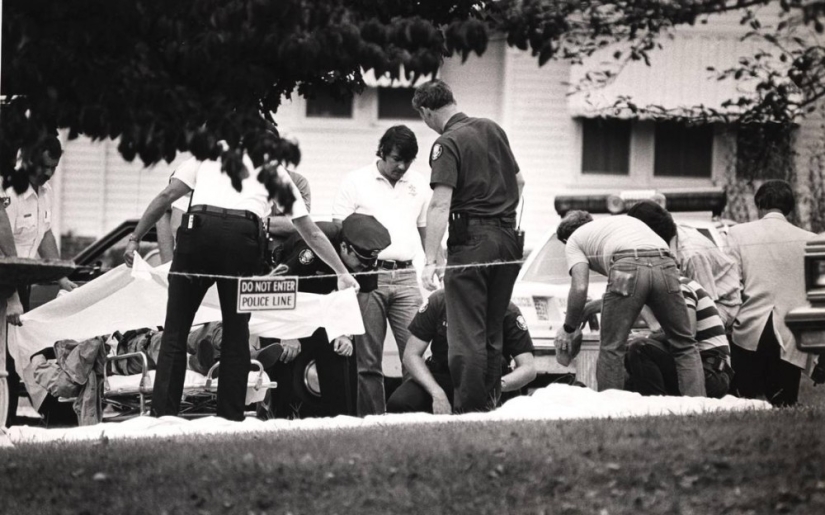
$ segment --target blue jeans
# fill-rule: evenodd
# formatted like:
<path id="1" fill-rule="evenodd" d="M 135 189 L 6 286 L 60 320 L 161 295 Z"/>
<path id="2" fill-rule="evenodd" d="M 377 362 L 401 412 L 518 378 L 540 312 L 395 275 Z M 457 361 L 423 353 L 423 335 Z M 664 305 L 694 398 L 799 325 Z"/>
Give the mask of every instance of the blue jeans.
<path id="1" fill-rule="evenodd" d="M 614 255 L 609 273 L 607 290 L 603 297 L 600 351 L 597 363 L 597 381 L 599 391 L 624 388 L 624 360 L 629 332 L 645 304 L 649 307 L 661 325 L 667 338 L 667 348 L 674 360 L 680 393 L 687 396 L 705 396 L 705 390 L 703 369 L 696 342 L 691 332 L 686 304 L 680 290 L 679 273 L 675 261 L 664 253 L 654 250 L 641 250 L 637 252 L 624 252 Z"/>
<path id="2" fill-rule="evenodd" d="M 365 328 L 365 334 L 355 336 L 355 353 L 358 375 L 357 400 L 357 411 L 360 416 L 386 413 L 386 403 L 382 360 L 388 320 L 398 347 L 399 357 L 403 359 L 403 352 L 410 334 L 408 327 L 423 301 L 414 268 L 391 271 L 379 269 L 377 288 L 371 292 L 359 294 L 359 302 Z"/>
<path id="3" fill-rule="evenodd" d="M 500 395 L 500 381 L 502 365 L 503 321 L 520 267 L 516 262 L 521 258 L 521 251 L 513 225 L 494 219 L 471 219 L 467 229 L 468 237 L 465 243 L 449 246 L 445 285 L 449 367 L 454 386 L 454 409 L 456 413 L 494 410 Z M 497 264 L 503 261 L 509 264 Z"/>

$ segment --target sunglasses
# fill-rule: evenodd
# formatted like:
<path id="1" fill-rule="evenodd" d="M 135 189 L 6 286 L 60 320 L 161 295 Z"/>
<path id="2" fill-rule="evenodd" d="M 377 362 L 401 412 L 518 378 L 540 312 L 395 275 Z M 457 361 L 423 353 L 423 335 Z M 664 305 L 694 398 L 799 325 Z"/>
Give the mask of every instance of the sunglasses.
<path id="1" fill-rule="evenodd" d="M 378 258 L 370 256 L 365 256 L 359 253 L 357 249 L 351 245 L 348 245 L 350 251 L 354 254 L 361 264 L 368 268 L 374 268 L 377 264 Z"/>

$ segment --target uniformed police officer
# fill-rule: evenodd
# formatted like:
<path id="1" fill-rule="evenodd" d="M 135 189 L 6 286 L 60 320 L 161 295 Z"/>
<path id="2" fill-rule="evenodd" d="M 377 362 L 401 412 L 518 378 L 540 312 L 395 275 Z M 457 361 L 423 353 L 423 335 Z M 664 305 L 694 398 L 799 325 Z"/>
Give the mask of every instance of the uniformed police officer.
<path id="1" fill-rule="evenodd" d="M 368 294 L 378 287 L 377 275 L 371 272 L 376 269 L 379 253 L 390 246 L 392 240 L 387 229 L 371 215 L 352 213 L 340 223 L 318 222 L 318 226 L 337 250 L 342 261 L 350 271 L 354 272 L 360 286 L 360 292 Z M 285 363 L 295 358 L 298 353 L 311 352 L 316 363 L 323 400 L 330 409 L 325 415 L 354 414 L 355 400 L 354 392 L 347 393 L 347 387 L 355 372 L 348 370 L 349 363 L 343 358 L 353 354 L 352 336 L 346 335 L 335 338 L 330 346 L 325 329 L 320 329 L 310 337 L 301 339 L 297 346 L 294 341 L 281 342 L 284 349 L 281 361 Z M 298 288 L 301 292 L 328 294 L 336 289 L 335 276 L 329 265 L 319 259 L 316 253 L 298 233 L 284 241 L 282 252 L 283 273 L 299 277 Z M 278 384 L 278 389 L 270 394 L 270 409 L 272 415 L 280 417 L 291 415 L 292 385 L 292 374 L 301 372 L 280 363 L 266 371 Z M 335 383 L 336 371 L 347 370 L 343 375 L 346 384 Z"/>
<path id="2" fill-rule="evenodd" d="M 222 172 L 220 161 L 187 160 L 176 170 L 168 186 L 149 204 L 127 245 L 124 256 L 127 265 L 131 266 L 139 241 L 170 207 L 176 200 L 192 191 L 191 205 L 177 232 L 176 244 L 169 277 L 169 293 L 166 318 L 154 385 L 152 413 L 156 416 L 178 415 L 186 368 L 186 342 L 195 314 L 207 290 L 213 283 L 217 283 L 222 313 L 223 331 L 221 375 L 218 390 L 217 415 L 230 420 L 243 420 L 246 386 L 250 362 L 248 321 L 250 315 L 237 313 L 238 279 L 218 278 L 214 276 L 252 276 L 262 271 L 263 237 L 261 218 L 270 214 L 272 205 L 267 189 L 258 179 L 258 173 L 248 156 L 243 157 L 247 172 L 238 191 L 233 187 L 229 176 Z M 277 182 L 291 191 L 294 203 L 290 212 L 296 228 L 325 261 L 329 262 L 337 275 L 337 286 L 341 289 L 358 286 L 325 236 L 310 218 L 297 189 L 282 166 L 277 166 Z"/>
<path id="3" fill-rule="evenodd" d="M 440 134 L 432 148 L 430 156 L 432 197 L 428 210 L 425 252 L 426 262 L 421 281 L 428 290 L 435 290 L 434 277 L 437 256 L 444 233 L 449 222 L 447 270 L 444 277 L 447 306 L 450 372 L 455 386 L 454 412 L 465 412 L 492 409 L 499 394 L 502 352 L 502 323 L 519 269 L 518 261 L 522 256 L 515 229 L 515 212 L 524 183 L 504 130 L 491 120 L 470 117 L 459 111 L 449 86 L 438 79 L 420 85 L 415 91 L 412 103 L 428 127 Z"/>
<path id="4" fill-rule="evenodd" d="M 395 390 L 387 402 L 387 411 L 392 413 L 419 412 L 425 411 L 437 414 L 449 414 L 452 410 L 453 386 L 448 365 L 448 350 L 446 310 L 444 291 L 439 289 L 431 295 L 418 311 L 409 327 L 411 335 L 405 350 L 404 362 L 410 372 L 411 377 Z M 519 309 L 511 302 L 504 317 L 503 340 L 504 367 L 502 371 L 501 386 L 502 392 L 517 392 L 537 377 L 533 356 L 533 343 L 525 321 Z M 433 355 L 425 361 L 424 354 L 429 346 Z M 512 358 L 516 366 L 511 371 L 509 365 Z"/>

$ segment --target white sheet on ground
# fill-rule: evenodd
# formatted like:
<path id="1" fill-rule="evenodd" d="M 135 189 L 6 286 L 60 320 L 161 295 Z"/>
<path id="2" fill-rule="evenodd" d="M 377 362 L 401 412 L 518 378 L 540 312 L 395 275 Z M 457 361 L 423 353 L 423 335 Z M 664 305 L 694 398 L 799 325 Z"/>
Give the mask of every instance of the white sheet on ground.
<path id="1" fill-rule="evenodd" d="M 169 264 L 153 268 L 137 256 L 132 269 L 122 265 L 83 286 L 23 315 L 21 327 L 9 326 L 8 348 L 15 361 L 15 367 L 25 383 L 35 408 L 39 407 L 47 392 L 36 383 L 29 365 L 31 356 L 62 339 L 80 340 L 110 333 L 145 327 L 156 327 L 165 325 Z M 250 321 L 250 331 L 252 335 L 292 339 L 310 336 L 319 327 L 325 327 L 330 340 L 343 334 L 364 334 L 364 328 L 355 290 L 345 290 L 325 295 L 318 295 L 298 292 L 294 310 L 260 311 L 253 314 Z M 194 321 L 197 324 L 220 320 L 221 314 L 217 289 L 214 285 L 207 293 Z"/>
<path id="2" fill-rule="evenodd" d="M 136 438 L 243 433 L 248 432 L 276 432 L 327 429 L 331 430 L 390 425 L 456 423 L 471 421 L 561 420 L 598 418 L 618 418 L 663 415 L 681 415 L 731 411 L 763 410 L 771 407 L 766 401 L 741 399 L 731 396 L 720 399 L 677 397 L 643 397 L 635 393 L 613 390 L 599 393 L 585 388 L 563 385 L 552 385 L 537 391 L 531 396 L 516 397 L 494 412 L 459 415 L 434 415 L 422 413 L 370 416 L 363 419 L 345 416 L 296 420 L 273 420 L 265 421 L 249 418 L 242 422 L 231 422 L 214 416 L 190 421 L 176 417 L 140 417 L 118 423 L 105 423 L 87 427 L 48 429 L 24 426 L 13 426 L 8 431 L 5 445 L 61 441 L 88 441 L 103 438 Z"/>

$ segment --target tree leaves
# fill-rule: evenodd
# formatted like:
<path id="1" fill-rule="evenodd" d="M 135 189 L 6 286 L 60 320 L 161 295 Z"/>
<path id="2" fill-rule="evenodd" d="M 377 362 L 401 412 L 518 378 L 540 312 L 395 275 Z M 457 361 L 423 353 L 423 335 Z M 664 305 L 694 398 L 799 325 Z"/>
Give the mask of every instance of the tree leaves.
<path id="1" fill-rule="evenodd" d="M 226 140 L 232 152 L 250 151 L 283 97 L 324 93 L 340 99 L 363 90 L 362 69 L 398 77 L 402 68 L 408 79 L 435 73 L 445 56 L 483 54 L 493 33 L 505 34 L 508 45 L 530 51 L 540 66 L 558 57 L 576 62 L 613 43 L 623 43 L 622 51 L 613 53 L 616 61 L 643 60 L 647 63 L 661 33 L 680 24 L 694 24 L 699 16 L 761 4 L 768 0 L 638 1 L 617 3 L 598 0 L 501 0 L 494 2 L 463 0 L 193 0 L 189 2 L 77 0 L 68 4 L 33 0 L 9 0 L 3 6 L 3 116 L 0 120 L 1 170 L 5 185 L 22 183 L 13 156 L 34 144 L 41 134 L 62 127 L 73 137 L 83 134 L 95 139 L 122 138 L 117 149 L 129 161 L 139 158 L 147 166 L 162 160 L 171 161 L 178 152 L 190 152 L 199 158 L 217 158 L 224 155 L 217 143 Z M 800 10 L 802 21 L 788 14 L 778 27 L 789 34 L 771 33 L 750 10 L 741 21 L 779 49 L 780 58 L 791 64 L 785 74 L 766 69 L 762 59 L 748 60 L 728 75 L 735 80 L 757 79 L 761 98 L 747 109 L 762 111 L 758 117 L 790 119 L 825 91 L 822 51 L 792 30 L 799 22 L 821 32 L 824 1 L 781 0 L 784 11 Z M 278 163 L 288 159 L 295 146 L 276 139 L 268 144 L 268 157 Z M 234 153 L 225 155 L 223 164 L 235 183 L 242 170 Z"/>

